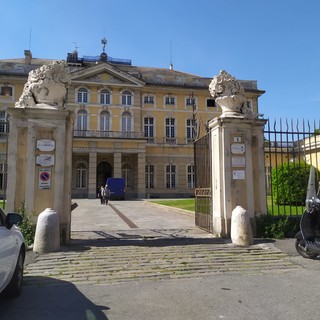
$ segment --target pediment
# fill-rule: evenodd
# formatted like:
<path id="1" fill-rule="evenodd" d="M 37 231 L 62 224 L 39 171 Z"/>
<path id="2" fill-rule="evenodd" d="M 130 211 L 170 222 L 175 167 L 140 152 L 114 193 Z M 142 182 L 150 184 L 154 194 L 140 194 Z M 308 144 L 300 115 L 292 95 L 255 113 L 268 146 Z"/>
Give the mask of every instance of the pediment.
<path id="1" fill-rule="evenodd" d="M 90 67 L 85 68 L 70 73 L 72 83 L 90 84 L 113 85 L 137 87 L 141 87 L 145 85 L 145 83 L 133 76 L 128 73 L 116 68 L 111 65 L 107 63 L 104 63 Z"/>

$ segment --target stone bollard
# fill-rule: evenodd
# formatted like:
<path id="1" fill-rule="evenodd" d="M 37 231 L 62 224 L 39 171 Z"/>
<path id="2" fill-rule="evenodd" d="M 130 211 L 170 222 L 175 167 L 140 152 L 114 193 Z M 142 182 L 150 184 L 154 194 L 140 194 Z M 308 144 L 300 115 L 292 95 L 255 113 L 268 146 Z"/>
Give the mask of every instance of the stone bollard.
<path id="1" fill-rule="evenodd" d="M 46 208 L 43 212 L 39 214 L 37 222 L 33 251 L 40 253 L 44 253 L 48 252 L 57 251 L 60 249 L 60 229 L 59 216 L 56 211 L 50 208 Z"/>
<path id="2" fill-rule="evenodd" d="M 231 226 L 231 237 L 232 243 L 237 244 L 235 245 L 246 246 L 251 245 L 254 243 L 250 220 L 249 216 L 246 210 L 240 206 L 238 206 L 232 211 Z"/>

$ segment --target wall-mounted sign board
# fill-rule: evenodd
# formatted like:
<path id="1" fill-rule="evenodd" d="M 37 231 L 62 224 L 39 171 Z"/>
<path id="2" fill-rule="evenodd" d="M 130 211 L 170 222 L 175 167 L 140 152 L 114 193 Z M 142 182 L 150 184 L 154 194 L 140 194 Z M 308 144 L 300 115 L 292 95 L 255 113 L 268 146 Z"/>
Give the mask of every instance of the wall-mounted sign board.
<path id="1" fill-rule="evenodd" d="M 232 167 L 245 167 L 245 157 L 243 156 L 232 156 Z"/>
<path id="2" fill-rule="evenodd" d="M 37 149 L 40 151 L 51 151 L 55 150 L 55 142 L 54 140 L 46 139 L 40 139 L 38 140 L 37 141 Z"/>
<path id="3" fill-rule="evenodd" d="M 54 155 L 48 154 L 41 154 L 36 157 L 36 164 L 40 166 L 53 166 L 54 164 Z"/>
<path id="4" fill-rule="evenodd" d="M 233 179 L 236 180 L 244 180 L 245 178 L 245 171 L 243 170 L 234 170 L 233 173 Z"/>
<path id="5" fill-rule="evenodd" d="M 239 143 L 235 143 L 231 144 L 231 153 L 236 154 L 244 154 L 245 152 L 245 144 Z"/>

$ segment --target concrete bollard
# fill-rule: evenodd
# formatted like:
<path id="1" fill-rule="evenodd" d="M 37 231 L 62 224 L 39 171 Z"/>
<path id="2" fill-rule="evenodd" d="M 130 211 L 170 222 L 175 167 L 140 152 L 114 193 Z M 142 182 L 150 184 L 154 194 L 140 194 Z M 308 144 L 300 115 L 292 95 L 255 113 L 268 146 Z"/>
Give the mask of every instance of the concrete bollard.
<path id="1" fill-rule="evenodd" d="M 57 251 L 60 249 L 60 229 L 59 216 L 56 211 L 50 208 L 46 208 L 43 212 L 39 214 L 37 222 L 33 251 L 37 252 L 42 253 Z"/>
<path id="2" fill-rule="evenodd" d="M 232 243 L 237 244 L 235 245 L 246 246 L 251 245 L 254 243 L 251 225 L 250 222 L 250 218 L 246 210 L 240 206 L 238 206 L 232 211 L 231 226 L 231 237 Z"/>

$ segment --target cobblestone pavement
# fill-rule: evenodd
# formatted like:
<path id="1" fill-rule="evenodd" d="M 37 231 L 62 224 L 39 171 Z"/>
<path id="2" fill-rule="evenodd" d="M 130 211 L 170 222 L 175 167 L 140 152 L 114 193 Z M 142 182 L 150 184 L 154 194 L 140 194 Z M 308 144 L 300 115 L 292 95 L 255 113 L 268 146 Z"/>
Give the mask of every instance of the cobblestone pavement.
<path id="1" fill-rule="evenodd" d="M 25 267 L 25 277 L 24 281 L 26 285 L 40 285 L 46 283 L 50 283 L 50 279 L 64 280 L 76 284 L 86 283 L 99 284 L 119 283 L 127 281 L 205 277 L 220 274 L 260 274 L 289 272 L 303 267 L 293 262 L 289 256 L 277 248 L 271 243 L 259 243 L 246 247 L 235 246 L 227 239 L 217 239 L 201 230 L 195 228 L 192 215 L 186 215 L 181 212 L 168 212 L 141 202 L 126 202 L 114 203 L 110 206 L 98 206 L 95 201 L 91 203 L 90 219 L 88 221 L 87 203 L 83 202 L 81 210 L 73 216 L 72 239 L 71 244 L 64 247 L 58 252 L 37 255 L 32 262 Z M 103 223 L 104 219 L 114 222 L 108 225 L 109 229 Z M 123 216 L 115 212 L 115 207 Z M 160 219 L 159 214 L 164 217 L 165 221 Z M 173 217 L 169 222 L 168 216 Z M 148 229 L 151 225 L 156 228 Z"/>
<path id="2" fill-rule="evenodd" d="M 225 273 L 258 274 L 283 272 L 299 268 L 296 264 L 292 263 L 284 253 L 274 247 L 263 244 L 259 244 L 248 247 L 236 247 L 231 244 L 215 243 L 202 243 L 184 242 L 180 244 L 170 244 L 170 241 L 157 245 L 149 241 L 142 244 L 105 244 L 93 245 L 89 247 L 84 247 L 76 245 L 64 248 L 59 252 L 40 255 L 36 258 L 36 262 L 28 265 L 25 271 L 25 282 L 29 285 L 45 281 L 50 283 L 50 277 L 75 283 L 87 283 L 102 284 L 145 279 L 159 279 L 197 277 L 204 277 L 210 275 Z M 41 277 L 46 277 L 44 281 Z"/>

